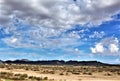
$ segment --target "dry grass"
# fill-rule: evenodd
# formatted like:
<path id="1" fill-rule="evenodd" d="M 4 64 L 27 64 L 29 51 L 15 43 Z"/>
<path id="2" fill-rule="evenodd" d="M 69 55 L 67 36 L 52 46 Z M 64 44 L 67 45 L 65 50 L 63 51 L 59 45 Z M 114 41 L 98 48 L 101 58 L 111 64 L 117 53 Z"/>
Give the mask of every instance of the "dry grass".
<path id="1" fill-rule="evenodd" d="M 14 77 L 18 75 L 19 74 L 27 74 L 27 77 L 23 79 L 27 81 L 29 78 L 29 80 L 32 79 L 32 81 L 43 81 L 41 80 L 48 81 L 88 81 L 86 80 L 91 81 L 98 81 L 100 78 L 100 81 L 119 81 L 120 79 L 120 67 L 116 67 L 112 66 L 111 67 L 107 66 L 102 66 L 98 67 L 94 66 L 79 66 L 63 65 L 64 66 L 58 65 L 60 66 L 56 65 L 35 65 L 19 64 L 1 64 L 0 67 L 1 68 L 0 71 L 5 72 L 13 73 Z M 17 77 L 18 79 L 21 77 Z"/>

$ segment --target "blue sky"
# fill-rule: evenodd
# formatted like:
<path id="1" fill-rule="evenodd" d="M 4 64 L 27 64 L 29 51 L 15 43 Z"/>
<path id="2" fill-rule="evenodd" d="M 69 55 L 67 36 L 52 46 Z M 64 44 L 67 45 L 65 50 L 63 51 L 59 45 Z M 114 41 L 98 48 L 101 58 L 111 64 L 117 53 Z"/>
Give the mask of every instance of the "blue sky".
<path id="1" fill-rule="evenodd" d="M 107 63 L 115 63 L 120 64 L 120 30 L 120 1 L 118 0 L 19 0 L 0 0 L 0 59 L 3 60 L 27 59 L 32 60 L 75 60 L 84 61 L 95 60 Z"/>

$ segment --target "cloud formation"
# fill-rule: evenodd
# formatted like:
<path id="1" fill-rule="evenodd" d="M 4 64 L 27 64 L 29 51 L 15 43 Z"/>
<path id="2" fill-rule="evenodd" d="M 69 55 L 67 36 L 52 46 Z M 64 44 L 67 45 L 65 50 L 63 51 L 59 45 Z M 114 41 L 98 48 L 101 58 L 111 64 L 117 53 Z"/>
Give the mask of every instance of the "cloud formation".
<path id="1" fill-rule="evenodd" d="M 21 1 L 15 0 L 9 0 L 11 1 L 5 0 L 1 0 L 0 5 L 1 5 L 0 10 L 1 10 L 0 23 L 6 23 L 10 21 L 10 19 L 9 19 L 13 14 L 17 16 L 19 18 L 28 22 L 36 25 L 37 24 L 44 27 L 60 28 L 64 28 L 65 29 L 69 28 L 73 25 L 78 24 L 82 25 L 89 24 L 97 25 L 103 23 L 101 22 L 112 20 L 111 16 L 115 15 L 116 14 L 120 11 L 120 1 L 118 0 L 82 0 L 75 0 L 77 1 L 71 0 L 35 0 L 19 0 Z"/>
<path id="2" fill-rule="evenodd" d="M 118 54 L 119 50 L 119 42 L 118 38 L 114 37 L 108 37 L 110 38 L 106 38 L 102 39 L 99 43 L 96 43 L 95 47 L 92 47 L 90 48 L 92 53 L 96 53 L 100 54 L 98 53 L 109 54 Z"/>
<path id="3" fill-rule="evenodd" d="M 110 52 L 112 53 L 116 53 L 120 50 L 119 49 L 118 45 L 114 44 L 110 44 L 109 47 Z"/>
<path id="4" fill-rule="evenodd" d="M 3 32 L 1 33 L 5 35 L 1 37 L 2 41 L 4 42 L 9 46 L 21 48 L 20 47 L 40 48 L 57 48 L 55 47 L 61 48 L 65 48 L 69 46 L 73 46 L 75 47 L 79 45 L 81 45 L 82 39 L 87 40 L 90 38 L 102 38 L 106 35 L 104 31 L 94 31 L 91 36 L 85 37 L 85 29 L 78 29 L 78 31 L 74 31 L 69 33 L 66 33 L 66 31 L 72 29 L 76 25 L 85 26 L 86 28 L 86 24 L 88 26 L 98 25 L 97 26 L 107 21 L 109 21 L 115 19 L 110 16 L 112 16 L 120 12 L 120 0 L 75 0 L 77 1 L 71 0 L 0 0 L 0 28 Z M 104 45 L 103 41 L 102 43 L 100 42 L 90 49 L 95 53 L 101 53 L 105 51 Z M 110 43 L 111 45 L 107 44 L 110 46 L 106 49 L 108 49 L 112 52 L 117 52 L 118 50 L 117 45 L 114 43 Z M 111 50 L 114 46 L 115 50 Z"/>
<path id="5" fill-rule="evenodd" d="M 90 47 L 92 48 L 91 49 L 92 53 L 103 53 L 104 52 L 104 48 L 102 44 L 101 43 L 97 43 L 95 46 L 95 48 Z"/>
<path id="6" fill-rule="evenodd" d="M 105 32 L 103 31 L 100 32 L 94 31 L 92 35 L 89 36 L 89 38 L 103 38 L 105 36 Z"/>

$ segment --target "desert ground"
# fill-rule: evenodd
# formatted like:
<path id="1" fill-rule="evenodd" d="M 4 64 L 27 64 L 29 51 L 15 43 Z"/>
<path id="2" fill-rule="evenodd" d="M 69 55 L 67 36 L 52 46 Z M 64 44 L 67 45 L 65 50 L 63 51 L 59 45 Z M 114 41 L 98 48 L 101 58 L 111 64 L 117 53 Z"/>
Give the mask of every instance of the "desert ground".
<path id="1" fill-rule="evenodd" d="M 120 81 L 120 67 L 114 66 L 98 66 L 100 67 L 96 66 L 80 66 L 64 65 L 35 65 L 19 64 L 1 64 L 0 67 L 0 76 L 1 80 L 0 81 Z"/>

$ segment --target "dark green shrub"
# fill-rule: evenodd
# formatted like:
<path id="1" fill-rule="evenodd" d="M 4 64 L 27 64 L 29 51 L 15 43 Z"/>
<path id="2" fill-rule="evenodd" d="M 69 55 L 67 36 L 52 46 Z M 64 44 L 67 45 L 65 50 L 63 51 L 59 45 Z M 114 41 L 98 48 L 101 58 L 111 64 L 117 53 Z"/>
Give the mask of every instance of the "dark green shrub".
<path id="1" fill-rule="evenodd" d="M 44 80 L 48 80 L 48 77 L 44 77 Z"/>

